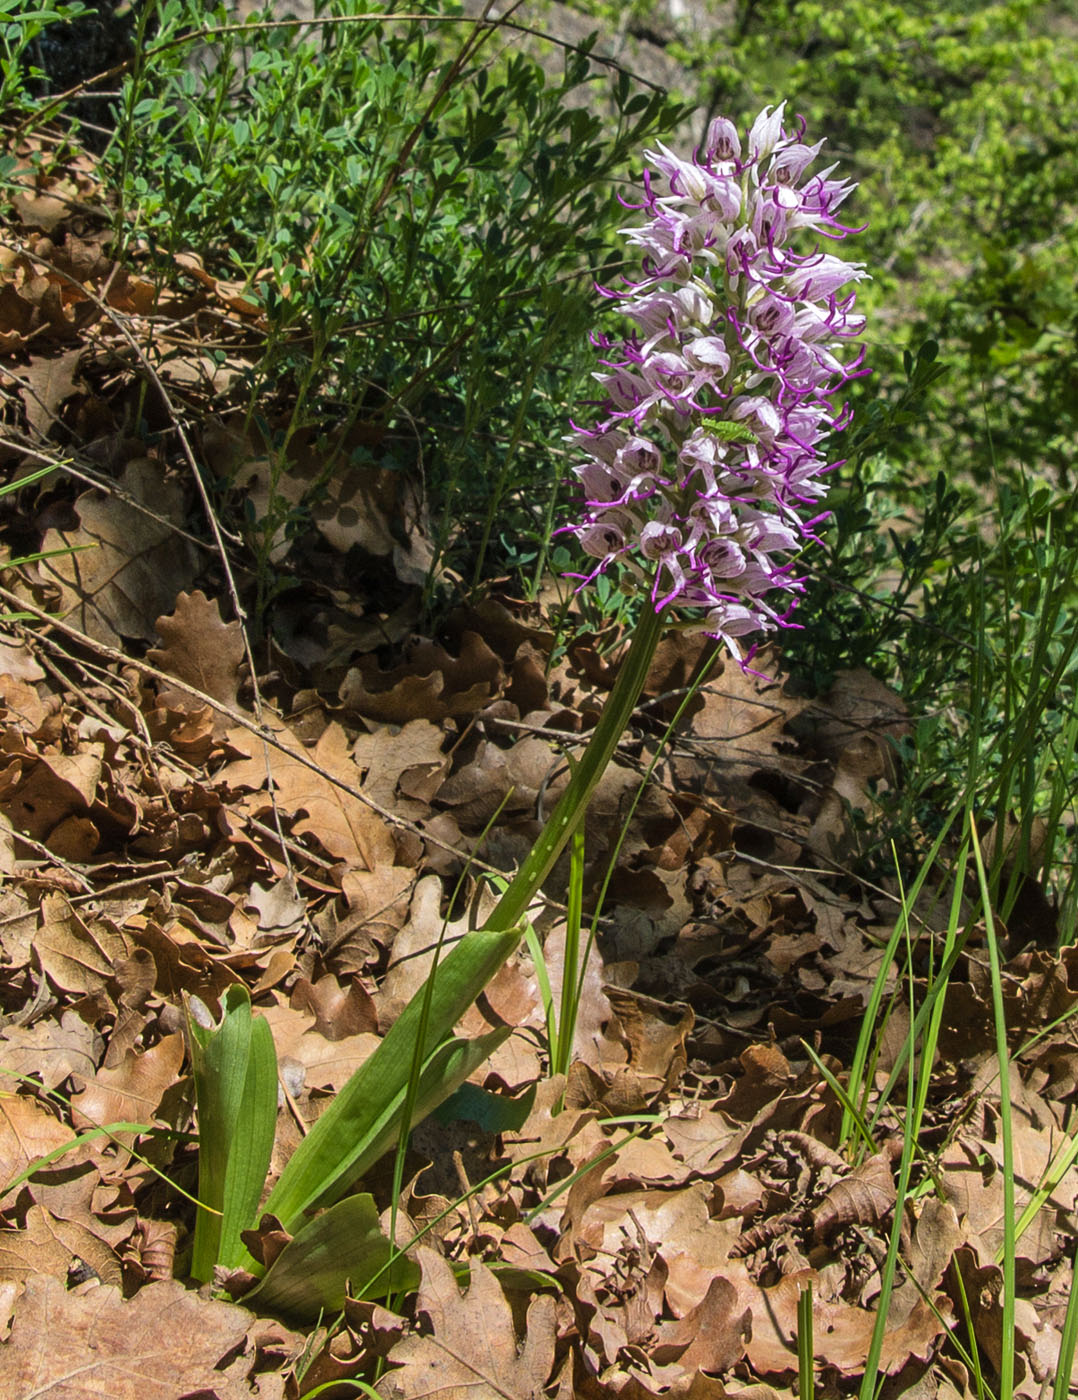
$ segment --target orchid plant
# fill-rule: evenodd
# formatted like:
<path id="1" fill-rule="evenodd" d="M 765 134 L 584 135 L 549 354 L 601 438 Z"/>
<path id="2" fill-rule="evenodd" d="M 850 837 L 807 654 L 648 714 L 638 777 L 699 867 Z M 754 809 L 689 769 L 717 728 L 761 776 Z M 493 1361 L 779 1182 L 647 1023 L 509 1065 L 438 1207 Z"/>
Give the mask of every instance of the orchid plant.
<path id="1" fill-rule="evenodd" d="M 788 131 L 782 106 L 762 111 L 743 140 L 725 117 L 711 122 L 703 149 L 686 161 L 660 145 L 643 177 L 643 222 L 624 231 L 643 254 L 641 275 L 620 290 L 600 289 L 637 327 L 620 342 L 594 337 L 602 358 L 598 422 L 573 434 L 585 460 L 574 470 L 583 491 L 578 520 L 564 527 L 594 562 L 581 589 L 618 560 L 638 575 L 649 594 L 604 711 L 541 835 L 484 924 L 461 938 L 298 1146 L 262 1208 L 292 1239 L 271 1260 L 244 1228 L 254 1224 L 273 1138 L 277 1091 L 272 1041 L 264 1022 L 253 1022 L 246 991 L 233 987 L 219 1024 L 193 1018 L 192 1040 L 202 1137 L 217 1140 L 202 1156 L 200 1219 L 193 1274 L 208 1279 L 217 1265 L 247 1271 L 261 1280 L 247 1298 L 283 1312 L 337 1307 L 349 1278 L 356 1293 L 409 1285 L 409 1265 L 381 1234 L 371 1196 L 346 1194 L 361 1172 L 475 1071 L 504 1032 L 470 1041 L 451 1039 L 452 1027 L 521 940 L 530 903 L 584 817 L 589 800 L 635 710 L 659 639 L 668 627 L 697 629 L 720 639 L 743 666 L 752 659 L 745 639 L 787 626 L 800 589 L 793 558 L 825 518 L 819 507 L 832 469 L 821 443 L 850 416 L 834 399 L 846 382 L 864 371 L 852 288 L 865 270 L 822 249 L 852 232 L 835 214 L 853 187 L 826 170 L 808 173 L 823 143 L 805 144 L 803 123 Z"/>
<path id="2" fill-rule="evenodd" d="M 791 557 L 816 535 L 829 474 L 838 464 L 821 451 L 826 436 L 847 426 L 850 414 L 835 398 L 846 382 L 865 373 L 863 346 L 851 345 L 865 325 L 854 309 L 856 283 L 867 275 L 863 267 L 823 250 L 820 239 L 841 243 L 853 230 L 835 217 L 854 185 L 833 177 L 834 166 L 809 174 L 823 143 L 805 144 L 803 121 L 787 130 L 783 105 L 762 110 L 743 141 L 729 118 L 712 120 L 703 149 L 685 161 L 660 144 L 643 176 L 645 222 L 622 231 L 643 252 L 641 276 L 620 290 L 600 289 L 638 328 L 619 343 L 596 335 L 603 368 L 594 376 L 605 391 L 595 426 L 576 429 L 572 438 L 588 459 L 574 469 L 583 494 L 578 520 L 563 528 L 596 563 L 579 581 L 583 589 L 616 560 L 626 565 L 650 591 L 625 660 L 592 738 L 548 824 L 487 923 L 503 929 L 518 920 L 583 816 L 588 802 L 635 708 L 658 641 L 667 627 L 700 630 L 721 640 L 739 663 L 748 665 L 756 646 L 743 650 L 744 638 L 792 625 L 791 614 L 803 585 Z"/>

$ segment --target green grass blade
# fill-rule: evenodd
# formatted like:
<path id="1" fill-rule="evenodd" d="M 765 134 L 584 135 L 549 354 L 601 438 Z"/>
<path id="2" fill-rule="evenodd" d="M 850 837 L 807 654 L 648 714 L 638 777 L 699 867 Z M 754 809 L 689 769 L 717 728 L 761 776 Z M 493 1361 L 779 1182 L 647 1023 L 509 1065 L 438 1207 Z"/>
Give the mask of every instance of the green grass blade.
<path id="1" fill-rule="evenodd" d="M 32 1160 L 25 1169 L 0 1187 L 0 1200 L 45 1168 L 85 1143 L 104 1137 L 114 1140 L 117 1134 L 156 1135 L 184 1140 L 187 1135 L 165 1131 L 155 1125 L 130 1122 L 114 1122 L 77 1133 L 67 1142 Z M 197 1199 L 189 1195 L 173 1183 L 168 1183 L 197 1204 Z M 132 1151 L 134 1157 L 145 1164 L 145 1159 Z"/>
<path id="2" fill-rule="evenodd" d="M 1053 1385 L 1053 1400 L 1068 1400 L 1076 1347 L 1078 1343 L 1078 1289 L 1071 1287 L 1062 1332 L 1058 1359 Z M 1072 1263 L 1072 1278 L 1078 1262 L 1077 1256 Z"/>
<path id="3" fill-rule="evenodd" d="M 562 977 L 561 1002 L 556 1041 L 549 1046 L 551 1075 L 567 1075 L 571 1064 L 579 1000 L 578 983 L 581 979 L 580 950 L 585 860 L 585 837 L 583 828 L 579 828 L 573 833 L 570 843 L 570 869 Z"/>
<path id="4" fill-rule="evenodd" d="M 874 1324 L 859 1393 L 860 1400 L 875 1400 L 881 1387 L 880 1364 L 898 1263 L 903 1222 L 927 1093 L 927 1077 L 930 1071 L 931 1055 L 922 1058 L 919 1075 L 916 1055 L 913 952 L 906 911 L 911 907 L 906 891 L 901 889 L 903 915 L 900 924 L 905 934 L 907 957 L 907 980 L 909 991 L 909 1028 L 905 1051 L 908 1067 L 903 1145 L 887 1253 L 880 1271 L 880 1287 Z"/>
<path id="5" fill-rule="evenodd" d="M 552 1060 L 556 1052 L 558 1029 L 552 989 L 546 966 L 543 945 L 531 922 L 526 922 L 524 937 L 534 968 L 547 1030 L 548 1050 Z"/>
<path id="6" fill-rule="evenodd" d="M 884 950 L 883 960 L 862 1019 L 862 1025 L 848 1079 L 850 1101 L 864 1117 L 871 1080 L 869 1067 L 878 1038 L 878 1021 L 890 966 L 908 926 L 908 921 L 918 895 L 933 869 L 944 839 L 962 808 L 956 806 L 948 815 L 924 860 L 908 896 L 902 903 L 900 916 Z M 901 1070 L 895 1067 L 879 1100 L 872 1122 L 873 1127 L 887 1103 Z M 854 1129 L 853 1119 L 848 1108 L 844 1113 L 840 1134 L 840 1150 L 850 1142 Z M 923 1018 L 930 1013 L 927 1005 L 919 1011 L 915 1034 L 919 1035 Z M 937 984 L 946 987 L 950 969 L 946 977 L 941 974 Z"/>
<path id="7" fill-rule="evenodd" d="M 798 1400 L 814 1400 L 814 1344 L 813 1321 L 813 1297 L 811 1281 L 800 1286 L 797 1308 L 798 1329 L 797 1336 L 798 1365 L 799 1369 Z"/>
<path id="8" fill-rule="evenodd" d="M 999 1124 L 1003 1153 L 1002 1173 L 1004 1230 L 1003 1249 L 1002 1335 L 1006 1339 L 1014 1336 L 1015 1293 L 1016 1225 L 1014 1191 L 1015 1184 L 1010 1086 L 1010 1058 L 1003 1001 L 1002 974 L 998 944 L 987 877 L 975 825 L 971 814 L 972 847 L 983 909 L 986 941 L 989 953 L 1000 1091 Z M 1012 1347 L 1003 1345 L 998 1395 L 1000 1400 L 1011 1400 L 1014 1384 L 1014 1352 Z"/>

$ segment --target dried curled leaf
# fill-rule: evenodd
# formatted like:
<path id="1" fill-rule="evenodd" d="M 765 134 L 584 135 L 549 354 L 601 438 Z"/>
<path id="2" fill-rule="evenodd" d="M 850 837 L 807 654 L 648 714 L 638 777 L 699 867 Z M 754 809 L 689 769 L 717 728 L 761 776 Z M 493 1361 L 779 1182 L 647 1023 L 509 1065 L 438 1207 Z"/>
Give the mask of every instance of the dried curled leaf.
<path id="1" fill-rule="evenodd" d="M 493 1273 L 477 1259 L 471 1262 L 470 1288 L 463 1299 L 449 1263 L 431 1250 L 421 1247 L 416 1252 L 423 1272 L 417 1310 L 431 1328 L 428 1334 L 412 1334 L 389 1353 L 389 1364 L 398 1367 L 387 1374 L 380 1388 L 387 1400 L 536 1400 L 548 1380 L 554 1359 L 555 1303 L 548 1295 L 534 1298 L 527 1311 L 526 1339 L 518 1348 L 510 1307 Z"/>

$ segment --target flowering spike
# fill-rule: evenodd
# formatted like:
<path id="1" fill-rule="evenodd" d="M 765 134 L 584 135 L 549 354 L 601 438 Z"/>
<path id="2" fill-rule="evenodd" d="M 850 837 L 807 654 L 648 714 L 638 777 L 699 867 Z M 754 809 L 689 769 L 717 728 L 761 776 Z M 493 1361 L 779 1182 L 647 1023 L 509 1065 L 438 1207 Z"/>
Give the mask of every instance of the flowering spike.
<path id="1" fill-rule="evenodd" d="M 725 116 L 710 122 L 703 147 L 685 160 L 661 144 L 647 155 L 642 202 L 622 204 L 647 215 L 645 223 L 621 231 L 641 253 L 641 275 L 618 290 L 599 288 L 637 328 L 619 343 L 596 335 L 603 370 L 595 374 L 605 396 L 595 428 L 577 428 L 572 440 L 591 459 L 574 469 L 585 494 L 579 520 L 565 527 L 597 563 L 581 587 L 616 560 L 653 577 L 652 606 L 690 614 L 680 622 L 719 637 L 742 663 L 741 638 L 787 626 L 803 581 L 784 558 L 814 539 L 831 464 L 820 453 L 821 440 L 849 423 L 849 406 L 830 402 L 848 380 L 864 374 L 862 346 L 845 347 L 864 331 L 864 318 L 854 312 L 855 284 L 867 276 L 864 267 L 823 251 L 856 230 L 837 222 L 834 212 L 856 186 L 832 176 L 835 166 L 809 173 L 824 143 L 806 144 L 803 120 L 788 130 L 784 103 L 764 109 L 743 136 Z"/>

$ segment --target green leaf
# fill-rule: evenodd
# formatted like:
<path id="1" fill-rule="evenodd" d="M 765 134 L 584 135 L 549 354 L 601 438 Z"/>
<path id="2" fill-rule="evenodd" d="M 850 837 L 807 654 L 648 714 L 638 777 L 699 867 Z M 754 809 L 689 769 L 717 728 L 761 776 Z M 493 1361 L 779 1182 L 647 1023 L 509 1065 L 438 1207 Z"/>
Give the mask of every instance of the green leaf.
<path id="1" fill-rule="evenodd" d="M 243 1297 L 243 1305 L 305 1322 L 315 1322 L 321 1313 L 337 1313 L 343 1308 L 346 1292 L 355 1297 L 383 1297 L 394 1291 L 414 1290 L 419 1284 L 419 1268 L 401 1253 L 393 1260 L 394 1248 L 380 1228 L 377 1207 L 369 1193 L 346 1198 L 313 1219 L 283 1248 L 258 1285 Z M 371 1293 L 364 1292 L 370 1280 L 376 1280 Z"/>
<path id="2" fill-rule="evenodd" d="M 421 1121 L 457 1090 L 464 1082 L 512 1033 L 512 1027 L 503 1027 L 471 1040 L 457 1039 L 444 1042 L 431 1054 L 420 1072 L 416 1097 L 410 1117 L 412 1125 Z M 332 1190 L 337 1194 L 394 1146 L 399 1139 L 407 1092 L 407 1083 L 391 1103 L 387 1104 L 380 1119 L 359 1154 L 334 1184 Z M 323 1199 L 331 1198 L 328 1191 Z"/>
<path id="3" fill-rule="evenodd" d="M 434 1111 L 433 1117 L 446 1124 L 464 1120 L 476 1124 L 485 1131 L 495 1133 L 519 1130 L 531 1112 L 536 1094 L 536 1085 L 532 1084 L 524 1093 L 515 1098 L 492 1093 L 466 1081 Z"/>
<path id="4" fill-rule="evenodd" d="M 265 1018 L 252 1016 L 249 992 L 238 983 L 225 992 L 220 1023 L 204 1025 L 187 1005 L 192 1065 L 198 1111 L 199 1137 L 199 1200 L 212 1209 L 198 1211 L 191 1274 L 199 1282 L 210 1280 L 215 1264 L 235 1265 L 244 1252 L 239 1233 L 252 1223 L 264 1186 L 274 1140 L 277 1106 L 277 1067 L 272 1035 Z"/>
<path id="5" fill-rule="evenodd" d="M 425 1086 L 416 1105 L 416 1118 L 430 1111 L 468 1076 L 469 1069 L 454 1082 L 449 1082 L 450 1065 L 431 1067 L 432 1052 L 519 943 L 522 929 L 517 924 L 500 932 L 484 930 L 468 933 L 437 968 L 433 990 L 420 988 L 369 1059 L 355 1072 L 295 1151 L 264 1207 L 277 1217 L 286 1230 L 294 1230 L 305 1211 L 336 1199 L 361 1172 L 397 1139 L 392 1117 L 403 1105 L 420 1029 L 427 1014 L 423 1046 Z M 434 1081 L 440 1091 L 432 1098 Z"/>

